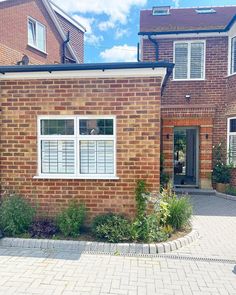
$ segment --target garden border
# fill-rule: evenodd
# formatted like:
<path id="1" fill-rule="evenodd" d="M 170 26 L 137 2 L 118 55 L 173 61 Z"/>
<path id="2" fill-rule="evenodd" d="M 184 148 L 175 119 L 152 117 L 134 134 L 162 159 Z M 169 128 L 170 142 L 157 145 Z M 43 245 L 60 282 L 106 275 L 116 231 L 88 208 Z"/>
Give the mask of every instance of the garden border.
<path id="1" fill-rule="evenodd" d="M 181 248 L 190 244 L 199 238 L 199 234 L 196 230 L 192 230 L 191 232 L 183 237 L 177 239 L 172 241 L 160 243 L 147 244 L 125 243 L 113 243 L 82 241 L 55 240 L 49 239 L 34 239 L 12 238 L 4 238 L 0 240 L 0 247 L 12 247 L 31 248 L 49 250 L 73 251 L 84 252 L 94 252 L 110 254 L 156 254 L 167 253 Z"/>
<path id="2" fill-rule="evenodd" d="M 223 198 L 229 200 L 231 200 L 236 201 L 236 196 L 230 195 L 223 193 L 219 192 L 215 190 L 215 193 L 216 197 Z"/>

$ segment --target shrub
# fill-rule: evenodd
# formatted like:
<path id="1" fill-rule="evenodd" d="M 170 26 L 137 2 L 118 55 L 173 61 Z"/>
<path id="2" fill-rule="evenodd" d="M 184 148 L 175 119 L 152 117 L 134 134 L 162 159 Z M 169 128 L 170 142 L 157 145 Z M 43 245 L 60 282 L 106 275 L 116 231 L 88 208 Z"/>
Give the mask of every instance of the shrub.
<path id="1" fill-rule="evenodd" d="M 58 229 L 54 221 L 47 219 L 39 219 L 33 222 L 33 223 L 30 227 L 29 232 L 32 238 L 50 238 L 54 236 L 58 231 Z"/>
<path id="2" fill-rule="evenodd" d="M 225 154 L 226 156 L 226 148 L 224 144 L 220 143 L 214 147 L 213 148 L 214 163 L 212 175 L 212 178 L 215 183 L 222 183 L 227 184 L 225 183 L 230 183 L 232 175 L 231 176 L 233 166 L 232 163 L 227 164 Z M 229 161 L 231 158 L 231 152 L 230 151 L 228 155 Z"/>
<path id="3" fill-rule="evenodd" d="M 141 218 L 146 214 L 147 202 L 147 196 L 146 198 L 147 191 L 146 184 L 145 180 L 138 180 L 136 186 L 135 192 L 136 198 L 136 209 L 137 211 L 136 216 L 137 218 Z"/>
<path id="4" fill-rule="evenodd" d="M 92 223 L 92 231 L 97 238 L 105 240 L 113 243 L 122 242 L 130 240 L 130 235 L 131 225 L 130 223 L 124 216 L 111 213 L 107 213 L 109 214 L 106 214 L 95 217 Z"/>
<path id="5" fill-rule="evenodd" d="M 169 199 L 169 215 L 167 218 L 167 224 L 172 225 L 173 229 L 178 230 L 184 228 L 190 221 L 190 219 L 192 215 L 192 206 L 188 197 L 183 196 L 179 198 L 175 196 L 175 197 Z"/>
<path id="6" fill-rule="evenodd" d="M 66 209 L 65 209 L 59 214 L 58 215 L 56 219 L 56 223 L 61 233 L 66 237 L 70 236 L 72 237 L 76 237 L 80 234 L 80 230 L 84 222 L 86 215 L 86 210 L 85 206 L 74 201 L 71 201 Z"/>
<path id="7" fill-rule="evenodd" d="M 165 240 L 168 238 L 168 234 L 165 233 L 159 226 L 159 219 L 157 214 L 153 213 L 153 214 L 148 215 L 140 219 L 136 219 L 132 225 L 131 231 L 131 235 L 132 239 L 137 241 L 139 240 L 148 243 L 156 242 L 160 242 Z"/>
<path id="8" fill-rule="evenodd" d="M 226 194 L 227 194 L 231 195 L 236 196 L 236 187 L 230 185 L 226 187 Z"/>
<path id="9" fill-rule="evenodd" d="M 31 225 L 36 212 L 35 209 L 30 206 L 27 201 L 20 196 L 13 194 L 3 199 L 0 209 L 0 227 L 5 235 L 10 236 L 16 236 L 20 234 L 22 234 L 28 231 L 30 225 Z"/>

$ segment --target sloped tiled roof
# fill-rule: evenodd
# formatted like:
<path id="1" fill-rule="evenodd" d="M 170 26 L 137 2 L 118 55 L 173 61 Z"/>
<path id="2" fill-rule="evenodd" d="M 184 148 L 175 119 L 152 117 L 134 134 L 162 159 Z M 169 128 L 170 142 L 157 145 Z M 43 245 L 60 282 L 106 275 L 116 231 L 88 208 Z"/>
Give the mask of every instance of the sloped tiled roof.
<path id="1" fill-rule="evenodd" d="M 196 12 L 196 8 L 172 8 L 169 15 L 160 16 L 152 14 L 152 10 L 142 10 L 140 13 L 140 33 L 155 32 L 168 32 L 189 31 L 220 30 L 225 30 L 232 21 L 236 16 L 236 6 L 226 6 L 224 7 L 211 7 L 217 12 L 210 14 L 200 14 Z"/>

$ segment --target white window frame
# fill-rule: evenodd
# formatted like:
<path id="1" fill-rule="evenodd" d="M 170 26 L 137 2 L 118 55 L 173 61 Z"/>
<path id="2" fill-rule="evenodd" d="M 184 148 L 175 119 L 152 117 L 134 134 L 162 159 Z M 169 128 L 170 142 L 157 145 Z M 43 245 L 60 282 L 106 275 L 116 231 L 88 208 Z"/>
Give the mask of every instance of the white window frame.
<path id="1" fill-rule="evenodd" d="M 87 116 L 79 116 L 81 115 L 71 116 L 54 115 L 52 116 L 37 116 L 37 158 L 38 164 L 37 175 L 33 178 L 54 179 L 120 179 L 116 175 L 116 171 L 117 169 L 116 164 L 117 160 L 116 151 L 116 144 L 117 140 L 116 135 L 116 116 L 109 116 L 105 115 L 93 116 L 95 115 Z M 98 141 L 109 140 L 114 142 L 114 174 L 80 174 L 80 155 L 79 144 L 81 140 L 89 140 L 93 141 L 100 140 Z M 74 140 L 75 142 L 74 146 L 75 152 L 74 174 L 49 174 L 41 172 L 41 140 Z M 113 119 L 113 135 L 79 135 L 79 121 L 82 119 Z M 41 135 L 41 120 L 46 120 L 55 119 L 53 120 L 67 119 L 74 120 L 74 135 Z"/>
<path id="2" fill-rule="evenodd" d="M 175 64 L 175 44 L 184 44 L 182 43 L 188 44 L 188 55 L 187 74 L 187 78 L 183 79 L 176 79 L 175 76 L 175 69 L 174 67 L 173 76 L 173 80 L 176 81 L 201 81 L 205 80 L 206 61 L 206 40 L 181 40 L 177 41 L 174 41 L 173 46 L 173 61 Z M 193 44 L 194 43 L 203 43 L 204 45 L 204 54 L 203 59 L 204 57 L 203 66 L 203 77 L 201 78 L 190 78 L 191 54 L 190 55 L 191 50 L 191 44 Z"/>
<path id="3" fill-rule="evenodd" d="M 31 48 L 37 49 L 37 50 L 46 54 L 46 40 L 47 38 L 46 33 L 47 35 L 46 30 L 46 26 L 42 24 L 42 23 L 31 17 L 28 17 L 27 21 L 27 25 L 28 41 L 28 46 L 33 47 Z M 42 51 L 41 47 L 40 49 L 37 43 L 37 33 L 38 29 L 37 29 L 39 25 L 43 27 L 44 29 L 44 48 Z M 31 44 L 29 40 L 29 23 L 30 21 L 34 23 L 35 23 L 36 29 L 35 33 L 36 37 L 36 44 Z"/>
<path id="4" fill-rule="evenodd" d="M 229 39 L 229 69 L 228 73 L 229 77 L 231 75 L 235 75 L 236 73 L 236 68 L 234 72 L 233 69 L 233 53 L 232 49 L 233 45 L 233 39 L 236 39 L 236 35 L 234 36 L 230 36 Z M 235 49 L 236 51 L 236 47 L 235 45 Z"/>
<path id="5" fill-rule="evenodd" d="M 230 120 L 235 119 L 236 119 L 236 117 L 229 117 L 227 120 L 227 163 L 230 164 L 232 163 L 235 168 L 236 164 L 231 161 L 230 163 L 229 152 L 230 154 L 229 147 L 230 149 L 229 144 L 230 146 L 229 141 L 230 143 L 229 139 L 230 135 L 235 135 L 236 137 L 236 132 L 230 132 Z"/>

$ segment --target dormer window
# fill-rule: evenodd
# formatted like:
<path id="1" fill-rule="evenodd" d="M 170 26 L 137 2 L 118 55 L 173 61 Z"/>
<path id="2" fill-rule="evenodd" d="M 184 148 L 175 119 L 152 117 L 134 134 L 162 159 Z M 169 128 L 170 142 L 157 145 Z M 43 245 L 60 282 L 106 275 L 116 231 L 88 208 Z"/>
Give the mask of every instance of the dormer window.
<path id="1" fill-rule="evenodd" d="M 216 13 L 216 11 L 212 8 L 200 8 L 196 9 L 196 12 L 199 14 L 209 14 Z"/>
<path id="2" fill-rule="evenodd" d="M 28 18 L 28 45 L 37 49 L 43 52 L 47 51 L 46 50 L 46 29 L 44 25 L 37 21 L 32 18 Z"/>
<path id="3" fill-rule="evenodd" d="M 153 7 L 153 11 L 152 9 L 153 15 L 161 16 L 168 15 L 170 14 L 170 6 L 160 6 L 156 7 Z"/>

